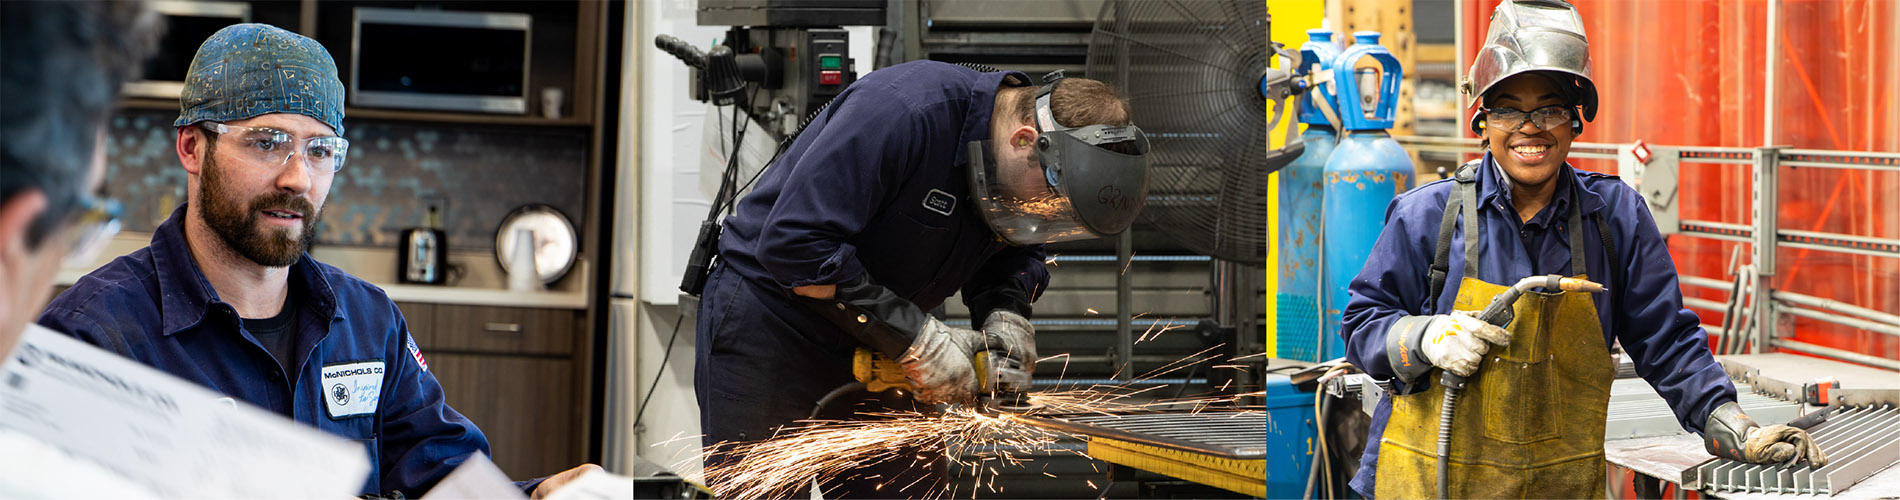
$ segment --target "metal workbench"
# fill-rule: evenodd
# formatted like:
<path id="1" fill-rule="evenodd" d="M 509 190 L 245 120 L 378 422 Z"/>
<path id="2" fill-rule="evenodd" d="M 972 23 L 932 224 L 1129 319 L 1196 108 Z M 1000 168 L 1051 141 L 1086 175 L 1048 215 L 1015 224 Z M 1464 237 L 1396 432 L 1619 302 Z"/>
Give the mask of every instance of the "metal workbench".
<path id="1" fill-rule="evenodd" d="M 1254 496 L 1266 496 L 1265 474 L 1268 419 L 1266 413 L 1255 411 L 1201 411 L 1197 412 L 1164 412 L 1108 415 L 1104 414 L 1085 414 L 1039 417 L 1037 424 L 1088 438 L 1087 453 L 1094 458 Z"/>
<path id="2" fill-rule="evenodd" d="M 1774 380 L 1804 381 L 1823 376 L 1834 376 L 1845 390 L 1900 390 L 1900 373 L 1818 358 L 1782 353 L 1726 356 L 1720 358 L 1733 372 L 1744 371 L 1754 374 L 1757 387 L 1773 391 Z M 1706 453 L 1700 436 L 1684 432 L 1672 435 L 1610 440 L 1605 443 L 1606 459 L 1612 464 L 1651 476 L 1679 486 L 1688 482 L 1692 488 L 1701 483 L 1694 469 L 1716 458 Z M 1890 466 L 1828 497 L 1844 499 L 1900 498 L 1900 467 Z M 1791 495 L 1778 493 L 1705 491 L 1703 495 L 1731 499 L 1785 499 Z"/>

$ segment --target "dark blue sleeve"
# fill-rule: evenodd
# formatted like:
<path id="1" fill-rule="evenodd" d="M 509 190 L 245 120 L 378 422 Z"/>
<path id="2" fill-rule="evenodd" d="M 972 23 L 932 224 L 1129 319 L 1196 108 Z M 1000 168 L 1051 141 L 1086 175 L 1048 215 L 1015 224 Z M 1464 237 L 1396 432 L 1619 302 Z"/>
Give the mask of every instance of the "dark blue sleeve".
<path id="1" fill-rule="evenodd" d="M 151 364 L 129 345 L 125 332 L 141 332 L 162 328 L 159 318 L 147 315 L 149 308 L 134 307 L 111 296 L 86 287 L 75 286 L 58 296 L 43 309 L 36 323 L 42 326 L 127 358 Z M 119 313 L 103 317 L 95 317 L 85 314 L 82 310 L 88 306 Z M 100 324 L 101 319 L 109 324 Z"/>
<path id="2" fill-rule="evenodd" d="M 775 281 L 786 288 L 843 282 L 864 273 L 850 239 L 864 229 L 885 203 L 889 193 L 898 188 L 921 160 L 914 156 L 919 149 L 912 141 L 938 136 L 916 110 L 898 94 L 885 87 L 854 88 L 796 161 L 770 167 L 790 170 L 777 198 L 763 221 L 755 256 Z"/>
<path id="3" fill-rule="evenodd" d="M 63 308 L 47 307 L 38 318 L 37 324 L 103 349 L 110 350 L 122 356 L 127 355 L 120 342 L 110 342 L 113 336 L 100 334 L 103 329 L 90 319 Z"/>
<path id="4" fill-rule="evenodd" d="M 1044 245 L 1010 246 L 990 256 L 960 290 L 965 303 L 971 310 L 973 320 L 980 322 L 987 316 L 987 311 L 999 307 L 1017 309 L 1001 302 L 1021 301 L 1019 313 L 1029 317 L 1028 305 L 1036 301 L 1047 286 L 1049 277 L 1046 267 L 1046 250 Z"/>
<path id="5" fill-rule="evenodd" d="M 1612 308 L 1614 333 L 1633 361 L 1637 373 L 1648 381 L 1670 405 L 1684 428 L 1699 433 L 1713 408 L 1736 399 L 1736 391 L 1710 350 L 1707 336 L 1696 314 L 1684 308 L 1677 270 L 1652 216 L 1638 194 L 1619 181 L 1613 186 L 1619 196 L 1609 197 L 1612 231 L 1618 233 L 1613 242 L 1617 248 L 1616 265 L 1623 268 L 1623 276 L 1611 276 L 1612 293 L 1618 294 Z"/>
<path id="6" fill-rule="evenodd" d="M 1429 292 L 1429 273 L 1444 197 L 1450 190 L 1421 187 L 1397 197 L 1388 205 L 1384 227 L 1360 272 L 1348 285 L 1349 300 L 1342 314 L 1340 333 L 1345 343 L 1347 361 L 1379 380 L 1392 382 L 1396 392 L 1407 392 L 1388 362 L 1386 344 L 1387 332 L 1400 318 L 1431 313 L 1423 309 Z"/>
<path id="7" fill-rule="evenodd" d="M 398 331 L 388 335 L 390 345 L 385 349 L 394 373 L 386 377 L 386 382 L 393 385 L 382 398 L 387 407 L 380 409 L 379 436 L 382 477 L 380 486 L 382 492 L 401 491 L 410 496 L 418 496 L 428 491 L 476 450 L 491 455 L 488 440 L 475 424 L 447 404 L 441 386 L 433 374 L 427 371 L 407 348 L 410 333 L 400 312 L 392 303 L 389 307 Z"/>

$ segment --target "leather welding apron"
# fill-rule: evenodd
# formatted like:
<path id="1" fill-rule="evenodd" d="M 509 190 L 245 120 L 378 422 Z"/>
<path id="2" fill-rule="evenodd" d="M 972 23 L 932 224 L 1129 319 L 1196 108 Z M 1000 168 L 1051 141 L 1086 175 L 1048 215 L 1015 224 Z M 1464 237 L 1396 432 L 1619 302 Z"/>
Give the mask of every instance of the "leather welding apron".
<path id="1" fill-rule="evenodd" d="M 1452 498 L 1604 498 L 1605 462 L 1603 449 L 1607 405 L 1615 371 L 1593 300 L 1587 292 L 1524 293 L 1515 305 L 1515 319 L 1507 328 L 1513 335 L 1509 347 L 1492 346 L 1456 403 L 1450 442 L 1449 493 Z M 1429 391 L 1392 397 L 1392 408 L 1377 459 L 1376 497 L 1384 499 L 1436 498 L 1436 441 L 1444 389 L 1438 382 L 1439 369 L 1427 374 L 1434 381 Z M 1434 269 L 1445 270 L 1455 213 L 1462 206 L 1466 225 L 1465 274 L 1455 296 L 1455 310 L 1477 312 L 1509 287 L 1477 280 L 1478 230 L 1476 183 L 1462 179 L 1448 202 Z M 1573 195 L 1568 225 L 1576 278 L 1585 277 L 1580 198 Z M 1605 249 L 1615 256 L 1603 218 L 1594 216 L 1605 239 Z M 1435 273 L 1434 293 L 1443 286 L 1443 272 Z"/>

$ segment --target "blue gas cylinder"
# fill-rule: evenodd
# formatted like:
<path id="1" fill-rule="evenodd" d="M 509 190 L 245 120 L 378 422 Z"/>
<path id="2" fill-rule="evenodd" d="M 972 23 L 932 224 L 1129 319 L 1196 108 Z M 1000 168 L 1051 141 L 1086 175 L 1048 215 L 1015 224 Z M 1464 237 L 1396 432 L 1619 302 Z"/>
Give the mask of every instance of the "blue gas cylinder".
<path id="1" fill-rule="evenodd" d="M 1321 335 L 1321 281 L 1320 276 L 1323 197 L 1322 181 L 1325 167 L 1338 139 L 1336 132 L 1328 125 L 1309 125 L 1302 137 L 1306 148 L 1303 155 L 1279 171 L 1279 271 L 1276 297 L 1277 357 L 1317 362 Z"/>
<path id="2" fill-rule="evenodd" d="M 1321 109 L 1321 105 L 1337 109 L 1335 105 L 1323 100 L 1319 92 L 1310 88 L 1299 100 L 1299 121 L 1307 126 L 1302 136 L 1305 149 L 1304 154 L 1279 172 L 1279 257 L 1278 290 L 1275 297 L 1276 317 L 1276 351 L 1278 357 L 1317 362 L 1321 331 L 1320 287 L 1322 186 L 1323 171 L 1338 138 L 1335 126 Z M 1340 52 L 1339 46 L 1331 41 L 1333 32 L 1326 29 L 1307 30 L 1310 40 L 1301 46 L 1302 66 L 1293 69 L 1296 77 L 1329 73 L 1332 61 Z"/>
<path id="3" fill-rule="evenodd" d="M 1415 168 L 1408 154 L 1387 132 L 1393 123 L 1402 71 L 1396 58 L 1378 43 L 1378 32 L 1355 32 L 1355 44 L 1333 59 L 1334 77 L 1329 85 L 1320 88 L 1322 96 L 1337 104 L 1343 131 L 1323 170 L 1323 249 L 1322 274 L 1324 332 L 1322 336 L 1321 359 L 1344 356 L 1343 340 L 1340 336 L 1341 315 L 1348 301 L 1348 285 L 1359 273 L 1383 228 L 1385 209 L 1396 195 L 1413 188 Z M 1361 58 L 1372 58 L 1380 68 L 1354 69 Z M 1378 88 L 1361 88 L 1360 79 L 1377 75 Z"/>
<path id="4" fill-rule="evenodd" d="M 1309 38 L 1300 48 L 1302 62 L 1300 66 L 1293 69 L 1293 74 L 1297 79 L 1317 74 L 1323 82 L 1330 79 L 1333 60 L 1338 56 L 1342 49 L 1332 38 L 1334 33 L 1328 29 L 1312 29 L 1307 31 Z M 1326 117 L 1327 112 L 1322 110 L 1322 106 L 1333 106 L 1330 102 L 1320 99 L 1317 92 L 1310 91 L 1300 96 L 1298 110 L 1298 118 L 1301 123 L 1312 125 L 1325 125 L 1329 127 L 1338 127 Z"/>

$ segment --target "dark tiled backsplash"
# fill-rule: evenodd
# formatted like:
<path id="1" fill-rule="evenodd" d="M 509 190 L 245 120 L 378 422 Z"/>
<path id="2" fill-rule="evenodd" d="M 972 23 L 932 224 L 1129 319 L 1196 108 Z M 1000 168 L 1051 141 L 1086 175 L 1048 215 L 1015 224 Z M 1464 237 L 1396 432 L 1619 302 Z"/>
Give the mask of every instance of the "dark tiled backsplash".
<path id="1" fill-rule="evenodd" d="M 428 198 L 448 200 L 442 221 L 453 249 L 493 250 L 496 230 L 507 213 L 523 204 L 544 203 L 562 210 L 578 228 L 582 226 L 585 190 L 587 136 L 579 130 L 533 129 L 412 124 L 349 119 L 347 135 L 352 147 L 345 167 L 336 174 L 320 223 L 317 244 L 395 247 L 402 229 L 424 225 Z M 184 198 L 188 178 L 175 153 L 174 111 L 125 109 L 112 120 L 108 154 L 107 191 L 125 205 L 125 230 L 152 232 Z"/>

